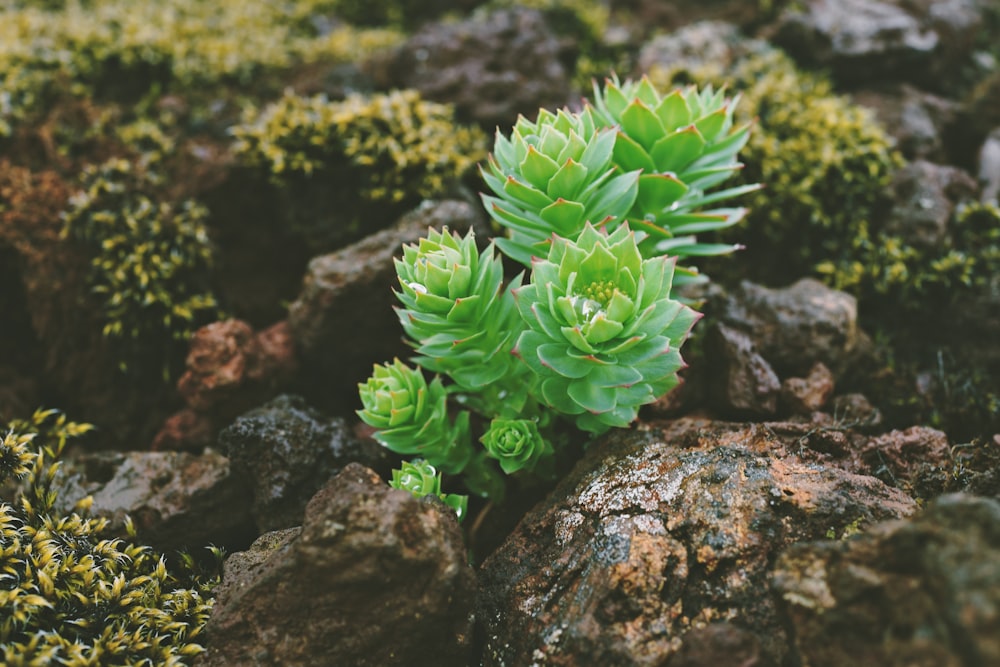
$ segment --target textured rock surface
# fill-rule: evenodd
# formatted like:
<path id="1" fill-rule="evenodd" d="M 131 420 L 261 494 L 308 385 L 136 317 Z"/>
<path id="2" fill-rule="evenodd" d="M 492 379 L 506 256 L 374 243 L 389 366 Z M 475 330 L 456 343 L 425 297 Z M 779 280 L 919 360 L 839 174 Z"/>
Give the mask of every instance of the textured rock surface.
<path id="1" fill-rule="evenodd" d="M 822 362 L 837 376 L 865 352 L 869 343 L 858 324 L 857 301 L 852 295 L 829 288 L 816 280 L 805 278 L 786 288 L 772 289 L 745 281 L 729 295 L 712 303 L 710 316 L 749 335 L 756 349 L 781 377 L 802 377 L 809 373 L 815 362 Z"/>
<path id="2" fill-rule="evenodd" d="M 341 418 L 326 418 L 310 408 L 301 397 L 283 395 L 241 416 L 220 433 L 219 442 L 230 459 L 234 473 L 242 479 L 253 492 L 252 514 L 260 533 L 301 525 L 305 508 L 311 497 L 350 462 L 360 463 L 387 476 L 391 465 L 387 450 L 372 440 L 360 440 L 353 435 L 346 421 Z"/>
<path id="3" fill-rule="evenodd" d="M 364 666 L 467 666 L 476 575 L 467 564 L 462 536 L 452 510 L 437 502 L 419 501 L 408 493 L 387 487 L 372 470 L 351 464 L 310 501 L 300 534 L 287 533 L 260 540 L 254 553 L 227 567 L 209 625 L 208 654 L 199 664 L 215 666 L 248 665 L 292 667 L 341 665 Z"/>
<path id="4" fill-rule="evenodd" d="M 782 382 L 781 391 L 782 404 L 793 414 L 800 415 L 808 415 L 823 408 L 832 395 L 835 387 L 833 375 L 823 363 L 817 362 L 806 377 L 800 378 L 788 378 Z"/>
<path id="5" fill-rule="evenodd" d="M 908 84 L 898 84 L 874 89 L 858 91 L 851 95 L 853 101 L 874 111 L 877 119 L 896 140 L 899 149 L 907 159 L 923 159 L 940 163 L 948 161 L 952 147 L 947 140 L 959 111 L 959 105 L 951 100 L 933 95 Z"/>
<path id="6" fill-rule="evenodd" d="M 431 226 L 439 229 L 445 226 L 462 234 L 483 219 L 482 211 L 462 201 L 428 202 L 404 217 L 396 224 L 336 253 L 316 257 L 310 263 L 299 298 L 290 306 L 288 320 L 299 354 L 307 398 L 318 407 L 335 409 L 343 414 L 360 404 L 357 394 L 357 383 L 367 380 L 374 364 L 391 361 L 394 356 L 406 357 L 411 349 L 402 343 L 403 333 L 393 309 L 397 303 L 392 290 L 397 284 L 392 258 L 401 252 L 402 244 L 416 242 Z"/>
<path id="7" fill-rule="evenodd" d="M 981 197 L 983 201 L 990 201 L 996 203 L 1000 200 L 1000 127 L 989 134 L 979 151 L 978 158 L 978 178 L 982 186 Z"/>
<path id="8" fill-rule="evenodd" d="M 797 439 L 771 437 L 767 428 L 683 420 L 668 423 L 662 433 L 616 432 L 594 447 L 550 497 L 528 514 L 508 540 L 482 565 L 477 618 L 482 626 L 482 660 L 485 665 L 527 665 L 533 661 L 551 665 L 663 665 L 674 653 L 691 661 L 706 633 L 720 632 L 715 655 L 725 653 L 724 645 L 740 644 L 748 659 L 759 653 L 761 664 L 778 664 L 787 653 L 787 640 L 766 585 L 771 559 L 791 542 L 820 538 L 830 530 L 841 532 L 854 521 L 862 524 L 907 515 L 916 509 L 914 501 L 876 479 L 797 459 Z M 730 627 L 703 627 L 719 621 Z"/>
<path id="9" fill-rule="evenodd" d="M 818 667 L 845 667 L 857 665 L 883 665 L 889 667 L 982 667 L 1000 665 L 1000 518 L 1000 502 L 963 495 L 950 495 L 931 503 L 923 513 L 909 520 L 881 524 L 852 540 L 795 545 L 778 559 L 773 579 L 775 589 L 783 601 L 783 612 L 794 631 L 795 646 L 804 663 Z"/>
<path id="10" fill-rule="evenodd" d="M 380 87 L 417 88 L 425 98 L 454 105 L 458 119 L 467 122 L 476 122 L 491 132 L 497 126 L 510 126 L 520 113 L 532 118 L 541 107 L 553 109 L 565 106 L 572 98 L 569 74 L 562 63 L 565 47 L 552 31 L 539 11 L 523 8 L 513 8 L 496 11 L 460 22 L 427 25 L 390 56 L 369 64 Z"/>
<path id="11" fill-rule="evenodd" d="M 250 513 L 250 490 L 231 472 L 228 459 L 216 452 L 210 451 L 200 455 L 176 452 L 143 452 L 87 454 L 73 461 L 67 461 L 60 472 L 62 488 L 59 492 L 60 507 L 68 509 L 87 494 L 93 497 L 92 514 L 110 518 L 112 530 L 123 530 L 126 515 L 131 518 L 142 541 L 168 553 L 182 549 L 194 551 L 211 544 L 229 549 L 242 548 L 257 534 Z"/>
<path id="12" fill-rule="evenodd" d="M 895 203 L 886 225 L 886 233 L 901 237 L 906 244 L 921 248 L 937 248 L 947 239 L 949 223 L 957 203 L 974 198 L 978 188 L 973 178 L 963 170 L 954 167 L 939 165 L 921 160 L 909 164 L 898 171 L 894 177 L 892 186 Z"/>
<path id="13" fill-rule="evenodd" d="M 725 415 L 767 417 L 776 414 L 779 393 L 781 386 L 780 380 L 766 360 L 757 351 L 749 335 L 737 329 L 717 322 L 710 328 L 706 342 L 706 355 L 712 367 L 709 383 L 709 392 L 714 405 Z"/>

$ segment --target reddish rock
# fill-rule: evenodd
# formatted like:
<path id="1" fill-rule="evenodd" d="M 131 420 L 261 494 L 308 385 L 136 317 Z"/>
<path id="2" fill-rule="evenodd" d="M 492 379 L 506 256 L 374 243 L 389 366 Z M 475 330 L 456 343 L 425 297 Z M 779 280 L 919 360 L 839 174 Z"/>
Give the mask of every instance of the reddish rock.
<path id="1" fill-rule="evenodd" d="M 477 614 L 484 639 L 481 657 L 483 665 L 664 665 L 674 658 L 696 665 L 699 648 L 714 631 L 717 635 L 705 652 L 719 658 L 727 646 L 747 664 L 773 665 L 790 658 L 787 637 L 768 589 L 768 574 L 774 557 L 793 542 L 821 538 L 826 532 L 908 515 L 917 509 L 913 500 L 877 479 L 798 459 L 796 438 L 777 438 L 766 427 L 679 420 L 661 432 L 614 431 L 595 445 L 549 497 L 529 513 L 510 537 L 482 566 Z M 704 627 L 721 620 L 734 629 Z"/>
<path id="2" fill-rule="evenodd" d="M 789 378 L 782 382 L 781 391 L 782 404 L 794 415 L 808 415 L 823 408 L 831 397 L 835 388 L 833 375 L 823 363 L 817 361 L 806 378 Z"/>
<path id="3" fill-rule="evenodd" d="M 721 323 L 716 323 L 710 328 L 706 345 L 706 354 L 712 372 L 708 380 L 710 395 L 716 407 L 725 415 L 740 417 L 760 417 L 773 416 L 776 412 L 781 385 L 778 377 L 768 363 L 759 353 L 749 335 L 739 330 Z"/>
<path id="4" fill-rule="evenodd" d="M 311 499 L 302 528 L 260 539 L 252 554 L 235 562 L 229 558 L 206 632 L 208 652 L 199 664 L 209 666 L 247 665 L 293 667 L 343 665 L 379 667 L 396 665 L 408 667 L 465 667 L 469 662 L 475 580 L 454 512 L 438 501 L 419 501 L 407 492 L 391 489 L 372 471 L 353 463 Z"/>

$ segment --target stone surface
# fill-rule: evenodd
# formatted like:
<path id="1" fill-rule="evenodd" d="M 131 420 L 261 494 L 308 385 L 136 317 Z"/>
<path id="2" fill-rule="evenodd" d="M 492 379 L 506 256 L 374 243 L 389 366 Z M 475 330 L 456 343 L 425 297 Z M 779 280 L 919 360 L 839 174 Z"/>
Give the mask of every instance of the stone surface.
<path id="1" fill-rule="evenodd" d="M 888 133 L 896 140 L 896 146 L 908 160 L 921 159 L 939 163 L 947 163 L 953 160 L 953 147 L 948 140 L 959 113 L 959 105 L 955 101 L 928 93 L 908 84 L 893 84 L 873 89 L 858 90 L 851 95 L 852 101 L 873 110 L 877 119 Z"/>
<path id="2" fill-rule="evenodd" d="M 211 544 L 228 549 L 241 549 L 257 535 L 250 512 L 250 489 L 231 471 L 228 459 L 213 450 L 200 455 L 178 452 L 110 452 L 88 453 L 76 459 L 66 461 L 60 473 L 59 506 L 66 511 L 84 496 L 92 495 L 91 514 L 110 518 L 112 531 L 123 532 L 126 515 L 133 521 L 141 541 L 167 553 L 185 549 L 193 552 Z"/>
<path id="3" fill-rule="evenodd" d="M 786 288 L 772 289 L 745 281 L 727 296 L 714 299 L 709 315 L 718 321 L 748 334 L 756 348 L 780 377 L 805 376 L 817 361 L 822 362 L 837 376 L 853 364 L 869 345 L 867 338 L 857 324 L 857 300 L 847 293 L 834 290 L 813 279 L 805 278 Z"/>
<path id="4" fill-rule="evenodd" d="M 711 369 L 708 382 L 710 397 L 715 407 L 727 416 L 772 416 L 776 413 L 781 385 L 780 380 L 766 360 L 757 351 L 749 335 L 739 330 L 721 323 L 715 323 L 710 327 L 705 345 Z"/>
<path id="5" fill-rule="evenodd" d="M 997 203 L 1000 198 L 1000 127 L 989 134 L 979 151 L 978 158 L 978 179 L 982 186 L 981 201 Z"/>
<path id="6" fill-rule="evenodd" d="M 832 395 L 835 387 L 833 375 L 823 363 L 817 362 L 805 378 L 786 378 L 781 385 L 781 397 L 783 405 L 793 414 L 800 415 L 808 415 L 823 408 Z"/>
<path id="7" fill-rule="evenodd" d="M 974 179 L 965 171 L 955 167 L 940 165 L 922 160 L 918 160 L 905 166 L 894 174 L 892 189 L 894 204 L 885 228 L 887 234 L 898 236 L 907 244 L 920 248 L 938 248 L 948 237 L 948 227 L 956 205 L 961 201 L 974 198 L 978 189 Z"/>
<path id="8" fill-rule="evenodd" d="M 771 560 L 791 542 L 821 538 L 831 529 L 839 533 L 852 523 L 866 524 L 910 514 L 917 507 L 911 499 L 876 479 L 798 459 L 798 439 L 773 437 L 767 428 L 687 419 L 650 426 L 652 433 L 616 431 L 597 443 L 545 501 L 529 512 L 506 542 L 482 565 L 477 616 L 483 637 L 481 660 L 484 665 L 665 665 L 674 655 L 692 665 L 707 635 L 718 633 L 707 653 L 718 656 L 734 645 L 750 664 L 779 664 L 787 655 L 787 640 L 766 583 Z M 706 628 L 716 622 L 731 626 Z"/>
<path id="9" fill-rule="evenodd" d="M 920 516 L 879 525 L 851 540 L 794 545 L 778 559 L 773 580 L 802 662 L 817 667 L 845 667 L 857 665 L 883 665 L 887 667 L 980 667 L 1000 665 L 1000 523 L 1000 502 L 960 494 L 938 498 Z"/>
<path id="10" fill-rule="evenodd" d="M 655 36 L 644 43 L 637 58 L 637 71 L 648 72 L 657 68 L 668 70 L 681 69 L 693 73 L 706 68 L 727 71 L 740 59 L 752 53 L 762 52 L 768 48 L 766 41 L 747 38 L 735 24 L 720 21 L 700 21 L 683 27 L 676 31 Z"/>
<path id="11" fill-rule="evenodd" d="M 927 0 L 888 0 L 884 2 L 869 0 L 810 0 L 804 3 L 795 3 L 782 15 L 774 29 L 774 41 L 807 64 L 831 69 L 837 79 L 848 84 L 866 81 L 892 79 L 927 85 L 937 89 L 946 88 L 951 82 L 941 78 L 970 59 L 977 32 L 981 29 L 986 4 L 980 0 L 949 0 L 944 2 Z"/>
<path id="12" fill-rule="evenodd" d="M 300 296 L 289 308 L 288 322 L 301 359 L 303 390 L 312 405 L 346 414 L 360 404 L 356 386 L 370 376 L 373 365 L 391 361 L 396 355 L 404 359 L 411 350 L 402 341 L 403 333 L 393 309 L 397 303 L 392 290 L 398 285 L 392 257 L 402 254 L 402 244 L 417 242 L 430 227 L 464 233 L 483 219 L 484 213 L 466 202 L 451 200 L 438 202 L 428 202 L 404 217 L 395 225 L 335 253 L 314 258 L 309 264 Z"/>
<path id="13" fill-rule="evenodd" d="M 312 496 L 349 463 L 356 462 L 375 469 L 387 478 L 394 458 L 381 446 L 372 440 L 360 440 L 353 435 L 347 422 L 341 418 L 326 418 L 308 406 L 300 396 L 281 395 L 263 406 L 243 414 L 219 434 L 219 444 L 231 460 L 234 473 L 243 480 L 252 491 L 252 514 L 260 533 L 300 525 L 306 505 Z"/>
<path id="14" fill-rule="evenodd" d="M 566 52 L 566 45 L 556 36 L 539 11 L 517 7 L 478 15 L 464 21 L 431 24 L 418 31 L 402 46 L 388 56 L 373 60 L 368 66 L 379 87 L 415 88 L 427 99 L 454 105 L 457 119 L 478 124 L 491 132 L 498 126 L 510 128 L 520 113 L 533 118 L 540 108 L 556 109 L 572 101 L 570 75 L 563 63 L 571 54 Z"/>
<path id="15" fill-rule="evenodd" d="M 232 665 L 290 667 L 348 665 L 360 667 L 405 666 L 467 666 L 476 576 L 466 561 L 465 547 L 453 511 L 436 501 L 419 501 L 408 493 L 387 487 L 373 471 L 352 463 L 309 502 L 301 532 L 264 537 L 253 553 L 230 566 L 230 557 L 207 630 L 208 653 L 199 664 L 218 667 Z"/>

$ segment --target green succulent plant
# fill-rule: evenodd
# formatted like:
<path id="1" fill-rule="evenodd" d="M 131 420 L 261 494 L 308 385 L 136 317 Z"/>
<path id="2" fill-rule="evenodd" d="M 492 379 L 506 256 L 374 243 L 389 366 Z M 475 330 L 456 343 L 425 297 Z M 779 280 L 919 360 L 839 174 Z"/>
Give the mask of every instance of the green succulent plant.
<path id="1" fill-rule="evenodd" d="M 395 292 L 403 307 L 396 310 L 404 330 L 413 341 L 418 355 L 413 361 L 429 371 L 447 374 L 457 385 L 470 392 L 487 392 L 502 378 L 527 373 L 510 353 L 517 335 L 523 326 L 509 289 L 505 289 L 502 261 L 491 245 L 479 253 L 471 230 L 463 239 L 445 229 L 440 232 L 432 229 L 418 243 L 404 246 L 402 259 L 394 260 L 401 290 Z M 507 403 L 514 412 L 519 411 L 527 398 L 527 377 L 524 383 L 504 382 L 510 389 L 496 399 Z M 511 283 L 510 288 L 520 286 L 519 276 Z M 513 391 L 519 384 L 524 391 Z"/>
<path id="2" fill-rule="evenodd" d="M 514 351 L 539 376 L 538 399 L 563 414 L 572 416 L 580 429 L 596 433 L 630 424 L 636 418 L 638 407 L 656 399 L 677 384 L 677 371 L 684 367 L 678 349 L 700 314 L 670 297 L 675 260 L 662 257 L 643 259 L 633 232 L 623 225 L 611 233 L 601 232 L 588 223 L 576 242 L 561 238 L 552 244 L 547 259 L 534 261 L 530 283 L 514 291 L 518 309 L 530 329 L 521 334 Z"/>
<path id="3" fill-rule="evenodd" d="M 561 110 L 555 113 L 542 109 L 534 123 L 520 116 L 509 139 L 498 131 L 495 138 L 494 149 L 482 174 L 486 183 L 496 196 L 482 195 L 484 206 L 491 217 L 508 231 L 508 238 L 497 238 L 496 243 L 502 252 L 528 267 L 533 256 L 545 257 L 553 235 L 575 239 L 583 230 L 585 223 L 620 222 L 633 205 L 638 191 L 639 171 L 619 173 L 613 161 L 616 132 L 612 129 L 598 127 L 589 109 L 579 114 Z"/>
<path id="4" fill-rule="evenodd" d="M 594 82 L 594 119 L 602 125 L 618 127 L 613 159 L 622 172 L 641 170 L 635 203 L 627 215 L 631 227 L 649 234 L 639 245 L 645 256 L 668 254 L 680 257 L 714 255 L 733 251 L 740 246 L 729 244 L 703 244 L 696 241 L 694 234 L 727 228 L 739 222 L 747 213 L 744 208 L 718 208 L 703 210 L 706 206 L 760 189 L 758 184 L 747 184 L 709 192 L 743 168 L 736 156 L 750 138 L 750 124 L 734 125 L 733 117 L 739 98 L 727 99 L 723 89 L 687 87 L 662 95 L 647 77 L 622 83 L 615 77 L 607 79 L 603 88 Z M 682 270 L 674 279 L 679 281 L 694 276 L 694 271 Z"/>
<path id="5" fill-rule="evenodd" d="M 418 498 L 433 496 L 438 498 L 455 511 L 460 522 L 464 519 L 467 513 L 468 496 L 456 494 L 446 494 L 441 492 L 441 474 L 428 461 L 421 459 L 416 459 L 412 461 L 404 461 L 399 468 L 392 471 L 392 480 L 388 483 L 390 487 L 407 491 Z"/>
<path id="6" fill-rule="evenodd" d="M 498 418 L 492 420 L 488 429 L 480 439 L 488 455 L 498 461 L 501 468 L 506 474 L 512 474 L 523 469 L 530 471 L 535 470 L 543 460 L 550 459 L 553 453 L 552 446 L 540 433 L 534 419 L 506 419 Z"/>
<path id="7" fill-rule="evenodd" d="M 454 474 L 462 472 L 471 460 L 473 453 L 469 432 L 469 412 L 460 412 L 454 423 L 449 420 L 446 389 L 437 376 L 429 384 L 420 370 L 414 369 L 397 359 L 391 364 L 376 365 L 372 375 L 365 383 L 358 385 L 363 408 L 356 413 L 363 421 L 376 429 L 374 437 L 387 448 L 399 454 L 420 456 L 444 472 Z"/>

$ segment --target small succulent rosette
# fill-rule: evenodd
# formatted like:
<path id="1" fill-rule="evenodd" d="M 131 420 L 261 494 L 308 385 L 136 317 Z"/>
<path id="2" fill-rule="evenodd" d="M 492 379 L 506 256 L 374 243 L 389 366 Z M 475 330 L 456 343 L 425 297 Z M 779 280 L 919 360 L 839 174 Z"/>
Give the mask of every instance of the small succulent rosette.
<path id="1" fill-rule="evenodd" d="M 555 113 L 542 109 L 534 123 L 520 116 L 509 139 L 498 131 L 487 168 L 481 170 L 485 182 L 496 196 L 483 195 L 484 206 L 491 217 L 508 231 L 507 238 L 495 241 L 503 253 L 528 267 L 533 256 L 545 257 L 553 233 L 566 238 L 576 238 L 587 221 L 598 223 L 622 219 L 632 206 L 637 194 L 638 172 L 618 173 L 613 160 L 616 133 L 613 129 L 597 127 L 590 112 L 574 113 L 562 110 Z"/>
<path id="2" fill-rule="evenodd" d="M 540 434 L 536 422 L 531 419 L 506 419 L 498 418 L 492 420 L 488 429 L 480 439 L 488 455 L 498 461 L 501 468 L 508 475 L 522 470 L 533 471 L 543 462 L 551 458 L 553 451 L 551 444 Z"/>
<path id="3" fill-rule="evenodd" d="M 422 459 L 416 459 L 409 462 L 403 462 L 399 469 L 392 470 L 392 480 L 388 483 L 390 487 L 407 491 L 418 498 L 429 496 L 437 497 L 456 512 L 459 521 L 463 520 L 467 512 L 468 496 L 453 494 L 445 494 L 441 492 L 441 473 L 427 461 Z"/>
<path id="4" fill-rule="evenodd" d="M 416 244 L 403 246 L 403 257 L 394 261 L 401 289 L 395 293 L 403 307 L 396 309 L 401 323 L 419 353 L 414 362 L 430 371 L 446 374 L 463 389 L 474 392 L 483 390 L 509 375 L 519 372 L 517 361 L 510 354 L 517 336 L 523 327 L 510 293 L 505 289 L 502 263 L 491 245 L 480 254 L 471 231 L 463 238 L 445 229 L 439 232 L 433 229 Z M 520 285 L 519 277 L 512 281 L 511 288 Z"/>
<path id="5" fill-rule="evenodd" d="M 749 140 L 750 124 L 735 126 L 733 116 L 739 98 L 727 99 L 723 90 L 688 88 L 661 95 L 647 78 L 637 81 L 608 79 L 603 89 L 595 82 L 593 116 L 598 124 L 619 128 L 613 156 L 615 164 L 624 172 L 641 170 L 636 201 L 627 215 L 631 227 L 650 235 L 640 246 L 645 255 L 703 256 L 730 252 L 738 247 L 728 244 L 699 244 L 692 235 L 729 227 L 743 218 L 747 211 L 742 208 L 716 208 L 704 210 L 707 206 L 759 189 L 759 185 L 743 185 L 707 193 L 743 168 L 736 155 Z"/>
<path id="6" fill-rule="evenodd" d="M 468 412 L 460 412 L 453 425 L 449 419 L 447 405 L 447 393 L 440 379 L 436 377 L 428 384 L 420 369 L 414 369 L 397 359 L 391 364 L 375 365 L 372 377 L 358 387 L 363 408 L 356 413 L 365 423 L 377 429 L 373 437 L 389 449 L 399 454 L 420 456 L 446 473 L 452 474 L 461 473 L 472 457 L 473 449 L 470 441 Z"/>
<path id="7" fill-rule="evenodd" d="M 514 351 L 538 377 L 537 399 L 559 412 L 573 416 L 578 427 L 596 433 L 629 425 L 637 416 L 638 407 L 656 399 L 678 383 L 677 372 L 685 365 L 678 350 L 700 314 L 670 297 L 674 260 L 662 256 L 643 260 L 633 231 L 623 226 L 608 234 L 587 224 L 577 242 L 555 238 L 547 258 L 533 261 L 531 282 L 515 291 L 516 304 L 529 329 L 520 335 Z"/>

